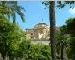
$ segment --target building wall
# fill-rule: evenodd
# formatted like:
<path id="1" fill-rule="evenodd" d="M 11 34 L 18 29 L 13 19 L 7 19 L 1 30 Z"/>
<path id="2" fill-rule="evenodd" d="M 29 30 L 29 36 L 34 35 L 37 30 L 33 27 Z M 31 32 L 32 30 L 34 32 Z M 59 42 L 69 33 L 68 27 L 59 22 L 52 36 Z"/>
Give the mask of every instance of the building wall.
<path id="1" fill-rule="evenodd" d="M 35 44 L 38 43 L 47 44 L 45 45 L 49 44 L 49 28 L 45 25 L 41 23 L 40 22 L 40 26 L 39 23 L 37 26 L 36 24 L 36 28 L 34 25 L 34 28 L 30 29 L 26 29 L 26 35 L 27 39 L 31 39 L 33 44 L 34 42 Z M 35 42 L 35 40 L 36 40 L 36 41 Z M 40 40 L 42 41 L 39 41 Z M 45 42 L 45 40 L 46 40 L 46 41 Z"/>
<path id="2" fill-rule="evenodd" d="M 35 41 L 32 40 L 31 43 L 34 44 L 40 44 L 49 45 L 50 41 L 49 40 L 45 41 L 37 41 L 39 40 Z"/>

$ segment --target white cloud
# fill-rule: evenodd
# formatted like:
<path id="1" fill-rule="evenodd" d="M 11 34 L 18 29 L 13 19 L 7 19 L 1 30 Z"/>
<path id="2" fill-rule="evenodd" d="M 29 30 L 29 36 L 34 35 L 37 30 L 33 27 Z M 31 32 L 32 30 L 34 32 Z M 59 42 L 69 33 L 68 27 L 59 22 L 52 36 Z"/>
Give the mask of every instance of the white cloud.
<path id="1" fill-rule="evenodd" d="M 75 14 L 75 6 L 74 8 L 70 8 L 69 11 L 71 14 Z"/>

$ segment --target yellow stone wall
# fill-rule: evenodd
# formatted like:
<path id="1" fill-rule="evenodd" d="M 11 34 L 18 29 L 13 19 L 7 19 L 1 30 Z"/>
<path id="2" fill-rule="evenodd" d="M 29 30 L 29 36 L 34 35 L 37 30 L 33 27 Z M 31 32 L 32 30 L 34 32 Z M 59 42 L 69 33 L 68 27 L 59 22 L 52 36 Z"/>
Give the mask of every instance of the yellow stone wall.
<path id="1" fill-rule="evenodd" d="M 36 39 L 41 39 L 39 40 L 44 39 L 49 39 L 49 29 L 47 25 L 44 25 L 44 23 L 40 23 L 40 25 L 38 22 L 38 24 L 34 26 L 34 28 L 30 29 L 26 29 L 26 35 L 27 39 L 33 39 L 31 40 Z M 35 27 L 35 26 L 36 26 L 37 27 Z"/>

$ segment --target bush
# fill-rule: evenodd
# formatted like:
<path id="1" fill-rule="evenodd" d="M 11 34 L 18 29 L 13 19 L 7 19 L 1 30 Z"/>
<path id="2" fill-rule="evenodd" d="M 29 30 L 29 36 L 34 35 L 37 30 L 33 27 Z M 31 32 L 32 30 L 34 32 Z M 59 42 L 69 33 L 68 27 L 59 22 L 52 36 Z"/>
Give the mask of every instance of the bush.
<path id="1" fill-rule="evenodd" d="M 14 56 L 17 60 L 19 56 L 19 58 L 24 58 L 26 60 L 50 60 L 50 55 L 51 57 L 50 51 L 51 53 L 50 48 L 50 47 L 46 45 L 41 45 L 37 44 L 35 45 L 31 44 L 31 41 L 30 40 L 26 40 L 25 33 L 26 32 L 24 32 L 20 29 L 18 25 L 11 23 L 10 22 L 10 21 L 4 18 L 3 20 L 0 20 L 0 51 L 4 59 L 5 59 L 5 56 L 9 56 L 10 60 L 13 59 L 14 59 Z"/>

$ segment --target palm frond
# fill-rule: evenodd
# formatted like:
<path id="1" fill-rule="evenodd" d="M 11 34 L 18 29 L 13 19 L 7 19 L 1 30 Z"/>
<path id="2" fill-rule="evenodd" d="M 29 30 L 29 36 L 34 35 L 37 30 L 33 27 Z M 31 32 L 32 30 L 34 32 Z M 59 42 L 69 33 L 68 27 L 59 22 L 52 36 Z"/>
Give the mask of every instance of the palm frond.
<path id="1" fill-rule="evenodd" d="M 15 24 L 16 16 L 16 12 L 19 16 L 20 15 L 21 18 L 24 23 L 25 20 L 23 11 L 24 11 L 26 10 L 22 7 L 18 5 L 17 1 L 1 1 L 0 3 L 0 7 L 3 7 L 5 9 L 2 9 L 6 11 L 2 14 L 7 15 L 8 15 L 8 18 L 9 20 L 11 15 L 13 19 L 13 21 Z"/>

